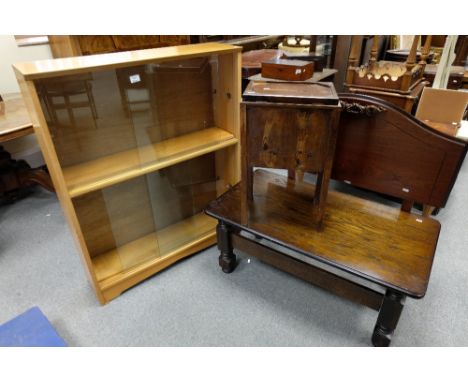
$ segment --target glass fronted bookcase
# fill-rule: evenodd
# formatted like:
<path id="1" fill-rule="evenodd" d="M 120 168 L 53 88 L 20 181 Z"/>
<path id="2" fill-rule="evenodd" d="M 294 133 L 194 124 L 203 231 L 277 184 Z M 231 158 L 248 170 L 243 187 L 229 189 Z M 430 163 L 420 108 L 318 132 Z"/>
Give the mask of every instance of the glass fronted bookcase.
<path id="1" fill-rule="evenodd" d="M 215 243 L 215 220 L 202 213 L 206 204 L 220 195 L 240 180 L 240 48 L 218 43 L 208 43 L 80 57 L 75 57 L 15 64 L 14 68 L 60 202 L 77 243 L 92 284 L 101 303 L 106 303 L 137 283 L 179 260 Z"/>

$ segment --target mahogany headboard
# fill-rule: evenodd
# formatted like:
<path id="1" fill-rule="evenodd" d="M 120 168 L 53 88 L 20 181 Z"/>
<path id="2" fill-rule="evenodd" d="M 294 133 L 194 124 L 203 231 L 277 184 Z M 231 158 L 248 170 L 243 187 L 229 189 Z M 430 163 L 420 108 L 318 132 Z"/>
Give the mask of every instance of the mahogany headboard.
<path id="1" fill-rule="evenodd" d="M 406 200 L 436 207 L 444 207 L 448 198 L 466 154 L 468 145 L 465 141 L 438 132 L 421 122 L 400 108 L 378 98 L 356 94 L 343 93 L 338 95 L 344 106 L 340 120 L 337 143 L 332 174 L 333 179 L 344 181 L 353 185 Z"/>

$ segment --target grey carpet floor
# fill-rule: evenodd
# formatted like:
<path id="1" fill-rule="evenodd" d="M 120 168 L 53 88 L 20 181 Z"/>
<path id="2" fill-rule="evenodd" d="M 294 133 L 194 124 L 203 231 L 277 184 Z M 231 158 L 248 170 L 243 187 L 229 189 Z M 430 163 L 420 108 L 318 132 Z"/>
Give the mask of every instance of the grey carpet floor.
<path id="1" fill-rule="evenodd" d="M 218 251 L 212 247 L 180 262 L 131 289 L 105 306 L 99 304 L 88 282 L 70 233 L 55 195 L 37 188 L 32 195 L 14 204 L 0 207 L 0 324 L 34 306 L 39 306 L 60 334 L 70 346 L 369 346 L 377 312 L 335 296 L 275 269 L 243 254 L 239 256 L 241 261 L 236 271 L 228 275 L 222 273 L 217 264 Z M 443 223 L 427 295 L 421 300 L 407 299 L 393 342 L 393 346 L 468 346 L 468 300 L 466 291 L 468 284 L 468 165 L 465 161 L 446 208 L 436 217 Z"/>

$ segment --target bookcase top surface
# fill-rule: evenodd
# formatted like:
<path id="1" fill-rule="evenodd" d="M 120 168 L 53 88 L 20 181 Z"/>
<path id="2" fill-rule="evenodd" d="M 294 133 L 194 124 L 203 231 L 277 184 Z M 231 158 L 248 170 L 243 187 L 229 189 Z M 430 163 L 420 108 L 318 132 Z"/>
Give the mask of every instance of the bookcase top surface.
<path id="1" fill-rule="evenodd" d="M 224 54 L 233 52 L 242 51 L 241 47 L 220 43 L 203 43 L 198 44 L 175 46 L 122 52 L 54 59 L 17 63 L 13 65 L 18 77 L 28 80 L 83 73 L 96 70 L 103 70 L 136 65 L 142 65 L 152 62 L 160 62 L 175 59 L 184 59 L 214 54 Z"/>

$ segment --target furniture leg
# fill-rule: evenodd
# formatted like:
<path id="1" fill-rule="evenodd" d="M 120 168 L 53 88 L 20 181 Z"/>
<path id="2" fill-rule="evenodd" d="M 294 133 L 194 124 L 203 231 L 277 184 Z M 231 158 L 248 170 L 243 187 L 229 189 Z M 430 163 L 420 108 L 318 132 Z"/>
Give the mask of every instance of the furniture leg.
<path id="1" fill-rule="evenodd" d="M 58 118 L 56 110 L 54 106 L 53 99 L 53 97 L 49 95 L 46 88 L 44 86 L 43 90 L 45 97 L 44 97 L 46 105 L 48 111 L 53 125 L 56 126 L 58 125 Z"/>
<path id="2" fill-rule="evenodd" d="M 289 169 L 288 172 L 288 178 L 294 181 L 303 182 L 304 176 L 304 172 L 299 170 L 293 170 Z"/>
<path id="3" fill-rule="evenodd" d="M 12 159 L 10 154 L 0 145 L 0 199 L 5 199 L 11 202 L 25 195 L 29 186 L 36 184 L 40 185 L 49 191 L 55 192 L 52 182 L 48 173 L 44 168 L 37 168 L 33 169 L 23 160 L 16 160 Z"/>
<path id="4" fill-rule="evenodd" d="M 220 220 L 218 223 L 216 230 L 217 234 L 218 249 L 220 249 L 219 264 L 222 269 L 223 273 L 231 273 L 234 269 L 236 265 L 236 257 L 233 251 L 232 243 L 231 238 L 231 229 L 225 222 Z"/>
<path id="5" fill-rule="evenodd" d="M 248 216 L 249 204 L 249 200 L 252 200 L 253 196 L 253 173 L 248 156 L 247 147 L 246 115 L 246 110 L 245 105 L 241 105 L 241 124 L 240 128 L 241 134 L 241 181 L 240 186 L 241 190 L 241 220 L 243 224 L 247 224 Z"/>
<path id="6" fill-rule="evenodd" d="M 437 208 L 429 205 L 424 205 L 423 208 L 423 216 L 429 216 L 433 214 L 433 213 L 436 209 Z"/>
<path id="7" fill-rule="evenodd" d="M 65 94 L 64 97 L 65 103 L 65 107 L 66 107 L 70 122 L 73 127 L 77 127 L 76 126 L 74 115 L 71 104 L 70 103 L 70 98 L 68 94 Z"/>
<path id="8" fill-rule="evenodd" d="M 246 186 L 247 196 L 248 200 L 253 200 L 253 168 L 249 166 L 247 169 L 246 175 Z"/>
<path id="9" fill-rule="evenodd" d="M 323 170 L 319 172 L 318 171 L 314 199 L 314 213 L 313 220 L 316 225 L 318 230 L 322 230 L 324 226 L 322 226 L 325 209 L 325 205 L 324 201 L 326 200 L 332 168 L 337 136 L 337 128 L 340 116 L 340 110 L 334 110 L 331 116 L 330 125 L 334 127 L 331 129 L 328 146 L 328 150 Z"/>
<path id="10" fill-rule="evenodd" d="M 401 210 L 407 212 L 411 212 L 411 210 L 414 204 L 414 201 L 405 199 L 405 200 L 402 201 L 402 205 Z"/>
<path id="11" fill-rule="evenodd" d="M 317 174 L 316 188 L 314 198 L 313 204 L 314 202 L 314 213 L 313 220 L 316 225 L 318 229 L 321 229 L 321 224 L 323 219 L 324 211 L 324 203 L 321 201 L 325 200 L 328 192 L 328 188 L 329 180 L 330 176 L 323 171 L 322 171 Z"/>
<path id="12" fill-rule="evenodd" d="M 383 298 L 378 317 L 372 336 L 372 342 L 374 346 L 382 347 L 389 346 L 395 329 L 398 323 L 399 318 L 404 306 L 405 296 L 400 293 L 391 290 L 387 290 L 386 294 Z"/>
<path id="13" fill-rule="evenodd" d="M 18 174 L 18 177 L 21 185 L 28 186 L 34 183 L 41 186 L 45 189 L 51 192 L 56 192 L 50 176 L 46 170 L 45 166 L 42 168 L 37 168 L 29 169 L 25 171 Z"/>
<path id="14" fill-rule="evenodd" d="M 90 107 L 92 112 L 93 117 L 95 120 L 98 119 L 98 115 L 97 110 L 95 104 L 94 98 L 91 85 L 87 82 L 85 83 L 86 91 L 90 103 Z"/>

